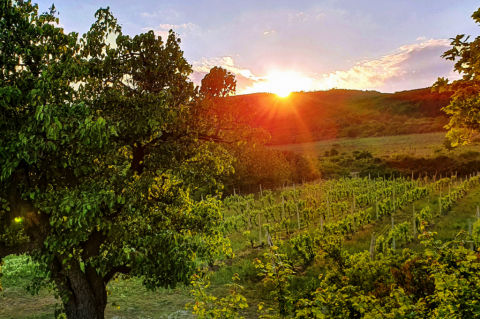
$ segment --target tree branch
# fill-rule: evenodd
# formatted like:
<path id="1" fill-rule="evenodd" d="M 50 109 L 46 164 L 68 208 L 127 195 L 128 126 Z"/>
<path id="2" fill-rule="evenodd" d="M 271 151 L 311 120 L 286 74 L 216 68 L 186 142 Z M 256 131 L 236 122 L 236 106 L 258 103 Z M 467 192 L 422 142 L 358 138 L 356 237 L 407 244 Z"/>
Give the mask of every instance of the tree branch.
<path id="1" fill-rule="evenodd" d="M 103 278 L 104 282 L 107 283 L 112 279 L 115 274 L 120 273 L 124 274 L 128 274 L 131 272 L 131 268 L 127 266 L 123 265 L 115 267 L 113 267 Z"/>
<path id="2" fill-rule="evenodd" d="M 100 232 L 95 230 L 96 231 L 92 232 L 87 240 L 84 245 L 84 250 L 82 256 L 85 261 L 87 259 L 98 254 L 100 246 L 104 241 L 106 238 L 106 236 Z"/>

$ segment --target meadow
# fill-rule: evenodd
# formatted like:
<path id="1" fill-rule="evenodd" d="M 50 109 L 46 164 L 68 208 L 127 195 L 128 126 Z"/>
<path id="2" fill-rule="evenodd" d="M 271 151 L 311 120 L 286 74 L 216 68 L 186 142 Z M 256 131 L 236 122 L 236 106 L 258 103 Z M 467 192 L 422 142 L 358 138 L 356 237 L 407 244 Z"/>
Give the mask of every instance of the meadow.
<path id="1" fill-rule="evenodd" d="M 432 157 L 440 154 L 449 155 L 455 155 L 470 151 L 479 151 L 479 143 L 473 143 L 450 151 L 445 149 L 444 145 L 445 137 L 445 132 L 436 132 L 432 133 L 413 134 L 373 137 L 353 138 L 343 138 L 304 143 L 296 144 L 285 144 L 272 147 L 279 150 L 289 151 L 316 156 L 322 156 L 327 152 L 334 149 L 340 153 L 351 153 L 357 151 L 369 151 L 373 156 L 387 158 L 392 158 L 400 156 L 425 157 Z"/>

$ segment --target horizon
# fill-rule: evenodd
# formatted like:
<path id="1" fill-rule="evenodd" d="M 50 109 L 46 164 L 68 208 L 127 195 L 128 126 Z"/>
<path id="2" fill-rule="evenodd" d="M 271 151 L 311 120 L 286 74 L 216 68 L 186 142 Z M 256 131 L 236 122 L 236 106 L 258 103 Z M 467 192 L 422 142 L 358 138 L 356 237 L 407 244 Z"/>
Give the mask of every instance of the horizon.
<path id="1" fill-rule="evenodd" d="M 345 88 L 339 88 L 335 87 L 324 89 L 309 90 L 293 91 L 289 92 L 289 95 L 285 96 L 287 97 L 293 94 L 306 93 L 329 92 L 327 91 L 338 90 L 356 91 L 363 92 L 374 92 L 382 94 L 394 94 L 404 92 L 420 90 L 431 89 L 431 86 L 427 86 L 425 87 L 421 87 L 415 88 L 396 91 L 390 92 L 386 92 L 373 89 L 367 89 Z M 265 94 L 278 95 L 277 93 L 273 92 L 261 91 L 256 92 L 237 93 L 232 96 L 242 96 L 260 94 Z M 282 95 L 278 97 L 283 98 Z"/>

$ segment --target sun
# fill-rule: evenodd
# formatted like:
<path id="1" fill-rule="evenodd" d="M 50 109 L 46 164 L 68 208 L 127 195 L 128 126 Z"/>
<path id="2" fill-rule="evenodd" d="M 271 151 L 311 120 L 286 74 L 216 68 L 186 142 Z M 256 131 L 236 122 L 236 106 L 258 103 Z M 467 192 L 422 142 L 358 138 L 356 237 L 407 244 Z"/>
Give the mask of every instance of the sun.
<path id="1" fill-rule="evenodd" d="M 288 97 L 291 93 L 291 91 L 290 90 L 287 90 L 283 91 L 273 92 L 279 97 L 284 98 Z"/>
<path id="2" fill-rule="evenodd" d="M 273 93 L 280 97 L 284 98 L 289 96 L 293 90 L 294 91 L 298 84 L 296 82 L 300 76 L 298 73 L 290 71 L 274 71 L 267 75 L 265 84 L 266 84 L 268 92 Z"/>
<path id="3" fill-rule="evenodd" d="M 298 72 L 293 71 L 279 70 L 273 70 L 252 86 L 247 88 L 246 93 L 261 92 L 266 92 L 275 94 L 279 97 L 284 98 L 288 97 L 292 92 L 307 91 L 312 89 L 312 79 Z"/>
<path id="4" fill-rule="evenodd" d="M 279 98 L 287 98 L 292 92 L 307 91 L 311 91 L 319 88 L 318 83 L 315 78 L 296 71 L 275 69 L 267 73 L 267 75 L 260 77 L 250 86 L 242 90 L 242 94 L 257 93 L 264 92 L 276 94 Z"/>

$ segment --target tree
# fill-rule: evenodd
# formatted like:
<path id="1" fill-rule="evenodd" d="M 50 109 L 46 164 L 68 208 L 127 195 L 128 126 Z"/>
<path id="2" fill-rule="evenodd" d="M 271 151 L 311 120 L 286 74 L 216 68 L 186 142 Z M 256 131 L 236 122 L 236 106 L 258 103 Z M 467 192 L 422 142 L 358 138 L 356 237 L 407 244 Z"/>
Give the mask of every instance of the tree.
<path id="1" fill-rule="evenodd" d="M 225 148 L 234 159 L 233 165 L 235 174 L 224 177 L 224 184 L 229 186 L 231 192 L 235 187 L 250 191 L 257 191 L 260 183 L 265 187 L 271 187 L 280 185 L 289 180 L 290 169 L 284 157 L 280 152 L 267 149 L 264 144 L 271 138 L 264 129 L 252 127 L 249 123 L 253 122 L 254 114 L 246 115 L 244 108 L 239 107 L 237 100 L 230 96 L 235 93 L 236 85 L 235 76 L 230 72 L 220 67 L 213 67 L 207 75 L 201 81 L 200 93 L 204 107 L 205 117 L 209 119 L 208 125 L 209 135 L 214 136 L 225 142 Z"/>
<path id="2" fill-rule="evenodd" d="M 450 140 L 453 147 L 463 144 L 469 143 L 474 135 L 479 133 L 480 127 L 480 36 L 469 42 L 469 37 L 462 34 L 451 39 L 452 48 L 441 56 L 448 60 L 455 61 L 454 69 L 463 77 L 450 83 L 448 79 L 443 78 L 439 78 L 433 87 L 434 90 L 441 91 L 449 91 L 453 93 L 450 104 L 443 108 L 443 109 L 451 119 L 446 127 L 448 129 L 447 138 Z M 480 8 L 472 16 L 476 23 L 480 23 Z"/>
<path id="3" fill-rule="evenodd" d="M 236 83 L 235 76 L 229 71 L 221 67 L 214 66 L 210 71 L 202 80 L 201 83 L 200 93 L 207 96 L 214 97 L 225 97 L 232 94 L 235 94 L 236 88 Z"/>
<path id="4" fill-rule="evenodd" d="M 86 34 L 79 38 L 77 33 L 67 34 L 59 27 L 54 8 L 40 15 L 37 6 L 28 1 L 0 0 L 0 259 L 10 254 L 28 253 L 47 270 L 47 279 L 55 283 L 68 318 L 103 318 L 107 302 L 106 285 L 117 273 L 141 277 L 147 287 L 172 287 L 181 282 L 188 283 L 192 270 L 213 259 L 229 247 L 218 230 L 222 218 L 217 200 L 212 196 L 203 201 L 196 201 L 192 194 L 214 194 L 222 188 L 218 177 L 231 172 L 231 158 L 208 130 L 208 118 L 202 116 L 205 107 L 188 78 L 192 68 L 184 59 L 179 40 L 171 30 L 165 42 L 151 31 L 132 37 L 125 35 L 108 9 L 99 9 L 96 14 L 97 20 Z"/>

